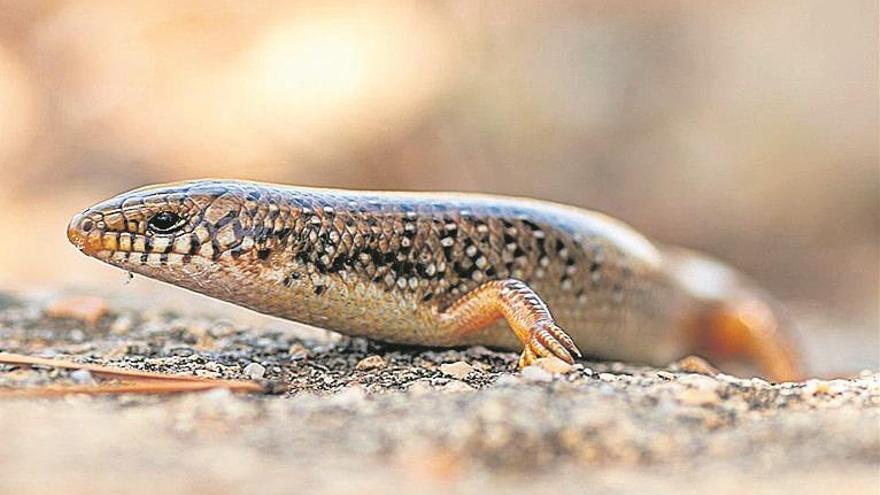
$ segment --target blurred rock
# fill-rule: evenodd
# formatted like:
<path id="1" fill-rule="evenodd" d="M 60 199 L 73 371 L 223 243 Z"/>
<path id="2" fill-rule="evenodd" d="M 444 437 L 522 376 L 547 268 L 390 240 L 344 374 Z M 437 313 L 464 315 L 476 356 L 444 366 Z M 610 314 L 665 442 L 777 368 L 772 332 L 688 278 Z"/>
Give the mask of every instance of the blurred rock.
<path id="1" fill-rule="evenodd" d="M 93 326 L 97 324 L 99 320 L 109 313 L 109 309 L 106 302 L 103 298 L 91 296 L 70 296 L 55 301 L 48 306 L 45 313 L 52 318 L 66 318 L 78 320 Z"/>

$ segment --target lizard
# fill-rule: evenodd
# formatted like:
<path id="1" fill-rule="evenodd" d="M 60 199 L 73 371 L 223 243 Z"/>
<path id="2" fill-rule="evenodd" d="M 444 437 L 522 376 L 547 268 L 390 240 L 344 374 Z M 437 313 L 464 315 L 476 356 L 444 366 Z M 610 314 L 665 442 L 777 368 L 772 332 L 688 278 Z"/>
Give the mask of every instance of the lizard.
<path id="1" fill-rule="evenodd" d="M 715 362 L 741 361 L 756 366 L 770 380 L 793 380 L 801 376 L 802 360 L 779 304 L 746 276 L 707 255 L 654 242 L 624 223 L 599 212 L 536 199 L 464 193 L 367 191 L 289 186 L 236 180 L 205 179 L 142 187 L 96 204 L 73 216 L 66 231 L 70 242 L 85 254 L 120 268 L 267 314 L 353 336 L 406 345 L 449 347 L 478 345 L 521 352 L 518 365 L 523 368 L 546 356 L 573 363 L 583 350 L 592 357 L 661 366 L 692 354 Z"/>

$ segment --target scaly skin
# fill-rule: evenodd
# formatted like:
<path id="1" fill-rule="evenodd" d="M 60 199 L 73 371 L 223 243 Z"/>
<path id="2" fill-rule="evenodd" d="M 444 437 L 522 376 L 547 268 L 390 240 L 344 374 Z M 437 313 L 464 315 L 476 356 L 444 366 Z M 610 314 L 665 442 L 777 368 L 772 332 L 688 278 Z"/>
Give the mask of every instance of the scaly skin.
<path id="1" fill-rule="evenodd" d="M 67 232 L 71 242 L 85 253 L 118 267 L 268 314 L 352 335 L 359 335 L 390 342 L 430 346 L 482 345 L 522 350 L 521 367 L 539 357 L 555 356 L 571 363 L 580 348 L 592 356 L 661 365 L 694 352 L 720 359 L 743 357 L 754 359 L 772 379 L 790 379 L 797 374 L 797 358 L 764 297 L 722 264 L 682 250 L 659 248 L 624 224 L 598 213 L 537 200 L 451 193 L 399 193 L 303 188 L 228 180 L 203 180 L 137 189 L 102 202 L 73 217 Z"/>

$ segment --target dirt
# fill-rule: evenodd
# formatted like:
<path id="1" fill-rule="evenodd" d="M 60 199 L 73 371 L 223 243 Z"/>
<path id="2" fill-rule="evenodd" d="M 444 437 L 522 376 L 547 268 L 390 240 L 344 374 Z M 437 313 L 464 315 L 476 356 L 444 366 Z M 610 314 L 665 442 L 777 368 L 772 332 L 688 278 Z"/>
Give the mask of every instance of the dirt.
<path id="1" fill-rule="evenodd" d="M 222 389 L 175 396 L 69 396 L 53 399 L 0 399 L 0 493 L 378 493 L 399 492 L 440 493 L 740 493 L 876 493 L 880 487 L 880 373 L 865 370 L 853 378 L 776 384 L 722 374 L 712 377 L 669 368 L 659 369 L 604 362 L 581 362 L 571 368 L 551 364 L 515 371 L 516 354 L 480 348 L 441 350 L 395 347 L 271 321 L 259 324 L 227 317 L 241 310 L 227 306 L 206 316 L 200 299 L 186 295 L 186 304 L 167 305 L 159 299 L 123 304 L 111 298 L 89 304 L 99 316 L 70 301 L 69 294 L 16 295 L 0 292 L 0 351 L 158 372 L 260 381 L 269 394 L 239 396 Z M 91 383 L 96 379 L 85 372 L 0 365 L 0 389 Z"/>

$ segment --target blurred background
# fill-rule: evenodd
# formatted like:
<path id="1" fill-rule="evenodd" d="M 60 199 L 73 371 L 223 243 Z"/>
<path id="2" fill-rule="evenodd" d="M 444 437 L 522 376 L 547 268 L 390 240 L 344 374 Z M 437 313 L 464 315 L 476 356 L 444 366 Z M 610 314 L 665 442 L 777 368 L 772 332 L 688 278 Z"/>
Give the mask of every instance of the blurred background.
<path id="1" fill-rule="evenodd" d="M 578 2 L 501 1 L 393 2 L 167 0 L 133 1 L 0 0 L 0 285 L 7 287 L 122 287 L 122 274 L 77 254 L 64 237 L 70 215 L 105 197 L 143 184 L 201 177 L 229 177 L 331 187 L 481 191 L 539 197 L 606 211 L 659 240 L 707 250 L 751 274 L 803 316 L 832 318 L 834 325 L 819 325 L 819 349 L 843 338 L 858 364 L 877 366 L 878 298 L 880 247 L 880 172 L 878 168 L 878 10 L 876 1 Z"/>

